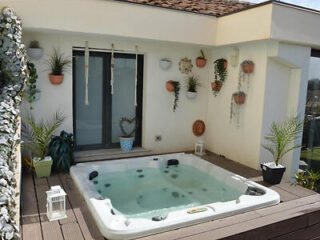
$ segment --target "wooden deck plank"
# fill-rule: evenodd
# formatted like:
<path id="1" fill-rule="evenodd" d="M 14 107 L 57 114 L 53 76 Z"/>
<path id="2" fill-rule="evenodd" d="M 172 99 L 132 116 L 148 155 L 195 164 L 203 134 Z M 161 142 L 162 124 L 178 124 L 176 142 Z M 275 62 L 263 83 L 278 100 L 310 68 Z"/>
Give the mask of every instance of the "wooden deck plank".
<path id="1" fill-rule="evenodd" d="M 72 207 L 76 216 L 78 223 L 83 234 L 86 240 L 87 239 L 91 239 L 102 240 L 104 239 L 99 230 L 82 196 L 75 185 L 72 179 L 69 175 L 64 174 L 60 174 L 59 176 L 66 192 L 67 192 Z"/>
<path id="2" fill-rule="evenodd" d="M 58 221 L 62 224 L 70 222 L 75 222 L 77 221 L 73 210 L 70 204 L 70 201 L 68 196 L 67 194 L 66 201 L 66 212 L 67 218 Z M 56 174 L 47 178 L 50 187 L 52 186 L 59 185 L 64 188 L 62 184 L 58 175 Z"/>
<path id="3" fill-rule="evenodd" d="M 313 239 L 320 236 L 320 224 L 317 224 L 307 228 L 301 229 L 297 231 L 274 238 L 274 240 L 291 240 L 295 239 L 304 240 L 308 240 Z"/>
<path id="4" fill-rule="evenodd" d="M 34 184 L 33 180 L 32 175 L 28 174 L 23 174 L 22 177 L 22 199 L 21 224 L 23 225 L 22 230 L 22 235 L 24 240 L 42 240 L 42 234 L 39 216 L 36 198 Z"/>
<path id="5" fill-rule="evenodd" d="M 63 235 L 65 240 L 83 240 L 84 238 L 78 224 L 73 222 L 69 222 L 71 223 L 67 223 L 63 224 L 61 228 L 62 228 Z"/>
<path id="6" fill-rule="evenodd" d="M 296 195 L 295 195 L 284 190 L 283 189 L 276 186 L 272 186 L 269 188 L 277 192 L 280 196 L 280 200 L 284 202 L 290 201 L 296 199 L 300 197 Z"/>
<path id="7" fill-rule="evenodd" d="M 313 191 L 307 189 L 297 185 L 295 185 L 288 183 L 282 183 L 275 186 L 282 189 L 286 191 L 296 195 L 300 197 L 303 197 L 312 195 L 316 194 L 318 194 Z"/>
<path id="8" fill-rule="evenodd" d="M 46 203 L 46 191 L 48 191 L 50 187 L 46 178 L 34 178 L 35 180 L 36 189 L 36 193 L 41 224 L 42 232 L 44 240 L 52 240 L 56 239 L 58 240 L 63 239 L 63 238 L 60 226 L 58 221 L 54 221 L 50 222 L 47 217 L 46 212 L 47 212 Z"/>

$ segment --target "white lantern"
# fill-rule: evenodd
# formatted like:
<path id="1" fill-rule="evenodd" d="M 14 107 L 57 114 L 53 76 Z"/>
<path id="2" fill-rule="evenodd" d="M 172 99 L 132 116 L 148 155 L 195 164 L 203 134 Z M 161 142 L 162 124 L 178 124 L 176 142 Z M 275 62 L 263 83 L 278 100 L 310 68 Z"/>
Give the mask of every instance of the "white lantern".
<path id="1" fill-rule="evenodd" d="M 50 190 L 46 191 L 47 197 L 47 216 L 50 222 L 51 221 L 58 220 L 62 219 L 67 218 L 66 211 L 66 194 L 64 190 L 59 186 L 52 186 Z"/>
<path id="2" fill-rule="evenodd" d="M 196 155 L 200 155 L 201 156 L 205 154 L 204 144 L 204 140 L 200 138 L 199 138 L 195 144 L 195 153 Z"/>

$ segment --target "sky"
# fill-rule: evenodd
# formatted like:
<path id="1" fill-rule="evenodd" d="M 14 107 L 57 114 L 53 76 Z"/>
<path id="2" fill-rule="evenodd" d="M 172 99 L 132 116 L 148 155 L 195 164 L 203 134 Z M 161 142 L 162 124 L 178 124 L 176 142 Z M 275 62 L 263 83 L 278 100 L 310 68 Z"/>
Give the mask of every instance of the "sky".
<path id="1" fill-rule="evenodd" d="M 314 9 L 320 10 L 320 0 L 282 0 L 282 2 L 286 2 L 302 6 Z M 266 1 L 267 0 L 248 0 L 246 1 L 258 3 Z"/>

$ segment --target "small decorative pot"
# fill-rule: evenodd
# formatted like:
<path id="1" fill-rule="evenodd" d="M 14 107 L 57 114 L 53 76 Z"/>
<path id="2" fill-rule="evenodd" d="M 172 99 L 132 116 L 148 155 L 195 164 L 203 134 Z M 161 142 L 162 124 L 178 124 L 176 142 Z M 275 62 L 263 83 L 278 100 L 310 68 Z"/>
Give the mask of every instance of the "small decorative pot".
<path id="1" fill-rule="evenodd" d="M 285 167 L 273 168 L 270 167 L 264 164 L 261 164 L 261 167 L 263 175 L 263 180 L 268 183 L 273 184 L 279 184 L 281 181 L 284 173 L 286 169 Z"/>
<path id="2" fill-rule="evenodd" d="M 226 70 L 228 66 L 228 61 L 226 60 L 224 60 L 224 69 Z"/>
<path id="3" fill-rule="evenodd" d="M 197 57 L 196 60 L 196 66 L 200 68 L 201 68 L 205 67 L 207 60 L 205 58 L 201 57 Z"/>
<path id="4" fill-rule="evenodd" d="M 131 151 L 133 146 L 134 140 L 136 138 L 132 137 L 120 137 L 119 140 L 120 138 L 120 143 L 121 149 L 122 151 L 127 152 Z"/>
<path id="5" fill-rule="evenodd" d="M 186 93 L 186 97 L 189 99 L 195 99 L 197 95 L 197 92 L 193 92 L 187 91 Z"/>
<path id="6" fill-rule="evenodd" d="M 233 94 L 233 97 L 236 104 L 241 105 L 245 103 L 246 97 L 245 93 L 237 93 Z"/>
<path id="7" fill-rule="evenodd" d="M 249 74 L 253 72 L 254 70 L 254 63 L 251 61 L 246 61 L 242 63 L 241 66 L 244 73 Z"/>
<path id="8" fill-rule="evenodd" d="M 34 60 L 38 60 L 41 59 L 42 55 L 43 57 L 43 49 L 41 48 L 28 48 L 27 50 L 27 54 L 30 58 Z"/>
<path id="9" fill-rule="evenodd" d="M 211 82 L 212 91 L 219 92 L 221 90 L 223 83 L 222 81 L 213 81 L 215 82 Z"/>
<path id="10" fill-rule="evenodd" d="M 166 82 L 166 89 L 170 92 L 174 92 L 175 88 L 173 84 L 172 85 L 173 80 L 170 80 Z"/>
<path id="11" fill-rule="evenodd" d="M 65 75 L 59 75 L 49 74 L 49 78 L 50 82 L 54 85 L 59 85 L 63 82 L 64 76 Z"/>
<path id="12" fill-rule="evenodd" d="M 37 158 L 33 158 L 32 163 L 36 173 L 37 178 L 45 177 L 49 177 L 51 173 L 52 159 L 50 156 L 48 156 L 43 159 Z"/>
<path id="13" fill-rule="evenodd" d="M 171 66 L 172 63 L 171 60 L 167 59 L 168 58 L 164 58 L 159 61 L 160 68 L 164 70 L 168 70 Z"/>

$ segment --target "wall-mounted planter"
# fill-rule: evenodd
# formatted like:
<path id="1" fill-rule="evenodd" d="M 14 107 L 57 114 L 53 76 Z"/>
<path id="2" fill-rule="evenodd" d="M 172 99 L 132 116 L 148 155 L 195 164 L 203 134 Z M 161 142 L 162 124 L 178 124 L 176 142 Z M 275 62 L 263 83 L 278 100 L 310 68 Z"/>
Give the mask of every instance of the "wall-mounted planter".
<path id="1" fill-rule="evenodd" d="M 186 58 L 181 59 L 179 63 L 179 71 L 183 74 L 188 74 L 192 71 L 193 65 L 191 59 L 184 57 Z"/>
<path id="2" fill-rule="evenodd" d="M 34 60 L 38 60 L 42 58 L 43 54 L 43 49 L 41 48 L 28 48 L 27 50 L 27 54 L 30 58 Z"/>
<path id="3" fill-rule="evenodd" d="M 49 78 L 50 82 L 54 85 L 59 85 L 63 82 L 64 76 L 65 75 L 57 75 L 49 74 Z"/>
<path id="4" fill-rule="evenodd" d="M 174 80 L 170 80 L 166 82 L 166 89 L 170 92 L 174 92 L 175 88 L 173 84 L 172 85 L 173 81 Z"/>
<path id="5" fill-rule="evenodd" d="M 222 81 L 213 81 L 215 82 L 211 82 L 212 91 L 217 92 L 219 92 L 221 90 L 223 83 Z"/>
<path id="6" fill-rule="evenodd" d="M 191 100 L 191 99 L 195 99 L 197 96 L 197 92 L 193 92 L 187 91 L 186 93 L 186 97 Z"/>
<path id="7" fill-rule="evenodd" d="M 233 94 L 233 98 L 236 104 L 241 105 L 245 103 L 246 98 L 246 94 L 243 92 L 238 92 Z"/>
<path id="8" fill-rule="evenodd" d="M 196 65 L 198 68 L 202 68 L 205 67 L 207 60 L 205 58 L 199 57 L 197 58 L 196 59 Z"/>
<path id="9" fill-rule="evenodd" d="M 253 73 L 254 69 L 254 65 L 253 61 L 247 60 L 246 60 L 242 62 L 241 65 L 242 71 L 247 74 Z"/>
<path id="10" fill-rule="evenodd" d="M 171 60 L 170 60 L 166 58 L 162 58 L 161 60 L 160 58 L 159 64 L 161 69 L 164 70 L 168 70 L 170 68 L 172 64 Z"/>

